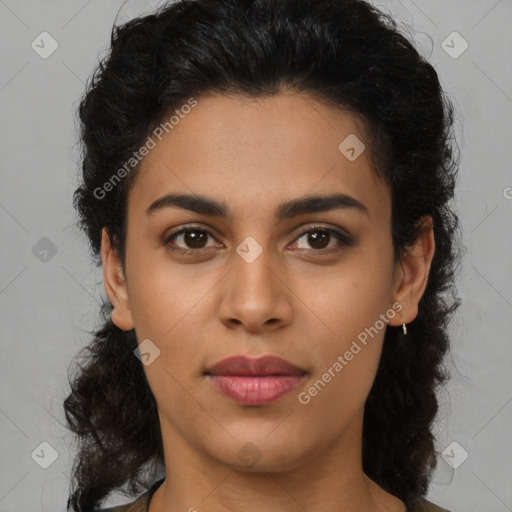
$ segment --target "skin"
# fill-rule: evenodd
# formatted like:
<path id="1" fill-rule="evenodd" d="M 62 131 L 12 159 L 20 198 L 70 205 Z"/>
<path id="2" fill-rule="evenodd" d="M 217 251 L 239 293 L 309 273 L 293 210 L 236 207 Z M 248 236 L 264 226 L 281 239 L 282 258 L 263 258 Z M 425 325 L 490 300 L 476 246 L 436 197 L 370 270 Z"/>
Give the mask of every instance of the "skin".
<path id="1" fill-rule="evenodd" d="M 110 244 L 107 230 L 103 228 L 102 251 L 105 290 L 113 306 L 112 321 L 123 330 L 135 328 L 139 343 L 148 337 L 160 350 L 160 355 L 144 369 L 157 402 L 165 453 L 166 479 L 151 499 L 149 512 L 202 511 L 303 511 L 404 512 L 404 503 L 381 488 L 363 473 L 361 458 L 363 408 L 374 379 L 384 339 L 385 327 L 307 404 L 298 403 L 298 393 L 308 390 L 350 347 L 353 340 L 397 302 L 403 307 L 387 324 L 397 327 L 416 318 L 435 248 L 431 221 L 400 263 L 394 262 L 392 253 L 390 192 L 373 171 L 368 149 L 352 162 L 337 147 L 350 133 L 365 141 L 364 124 L 354 115 L 316 101 L 304 94 L 283 92 L 276 96 L 257 100 L 239 96 L 207 95 L 146 155 L 128 199 L 128 223 L 125 272 Z M 254 357 L 270 354 L 283 357 L 309 373 L 301 386 L 267 406 L 242 406 L 216 391 L 203 374 L 207 367 L 237 353 Z M 273 212 L 281 202 L 314 194 L 346 193 L 367 205 L 368 215 L 351 208 L 305 214 L 276 223 Z M 170 207 L 147 216 L 146 209 L 153 201 L 168 193 L 202 194 L 227 204 L 232 216 L 226 219 Z M 349 234 L 356 242 L 346 248 L 333 236 L 320 248 L 309 241 L 307 232 L 316 223 Z M 189 222 L 210 233 L 199 247 L 181 236 L 165 245 L 165 239 Z M 264 251 L 250 264 L 235 251 L 248 235 L 254 238 Z M 246 443 L 253 443 L 260 457 L 251 468 L 237 455 Z M 197 251 L 203 255 L 180 256 L 169 250 L 173 246 Z M 339 247 L 341 251 L 315 257 L 315 251 Z"/>

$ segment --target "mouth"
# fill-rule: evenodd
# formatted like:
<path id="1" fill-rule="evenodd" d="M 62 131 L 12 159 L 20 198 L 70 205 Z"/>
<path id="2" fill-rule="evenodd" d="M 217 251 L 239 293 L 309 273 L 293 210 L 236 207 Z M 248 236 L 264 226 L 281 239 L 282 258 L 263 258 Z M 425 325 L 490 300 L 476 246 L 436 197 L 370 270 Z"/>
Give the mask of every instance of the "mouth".
<path id="1" fill-rule="evenodd" d="M 264 356 L 256 359 L 243 356 L 235 356 L 223 360 L 207 369 L 204 373 L 215 389 L 241 405 L 263 405 L 270 404 L 291 391 L 298 386 L 307 375 L 306 371 L 281 358 L 273 356 Z"/>

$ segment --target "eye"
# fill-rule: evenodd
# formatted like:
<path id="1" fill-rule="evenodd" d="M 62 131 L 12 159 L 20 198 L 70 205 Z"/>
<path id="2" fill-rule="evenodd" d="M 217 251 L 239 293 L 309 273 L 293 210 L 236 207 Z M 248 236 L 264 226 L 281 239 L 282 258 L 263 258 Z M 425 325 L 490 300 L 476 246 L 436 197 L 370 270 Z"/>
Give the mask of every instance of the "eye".
<path id="1" fill-rule="evenodd" d="M 213 237 L 208 231 L 195 226 L 187 226 L 168 237 L 165 241 L 165 245 L 168 245 L 170 250 L 182 254 L 187 254 L 198 253 L 200 250 L 205 248 L 205 244 L 209 236 L 213 238 Z M 170 244 L 170 241 L 181 239 L 187 246 L 193 249 L 174 247 Z"/>
<path id="2" fill-rule="evenodd" d="M 336 252 L 346 247 L 353 245 L 353 240 L 347 235 L 335 229 L 319 226 L 313 226 L 304 231 L 295 239 L 294 244 L 297 245 L 301 239 L 307 236 L 306 243 L 313 247 L 310 251 L 319 255 Z M 189 255 L 201 253 L 203 249 L 207 248 L 208 237 L 214 238 L 207 230 L 191 225 L 185 227 L 166 238 L 164 243 L 172 251 L 179 254 Z M 338 241 L 338 245 L 333 248 L 328 246 L 333 237 Z M 185 244 L 185 248 L 175 246 L 179 239 Z M 209 247 L 221 247 L 223 244 L 215 243 Z M 298 247 L 300 250 L 304 247 Z"/>
<path id="3" fill-rule="evenodd" d="M 352 239 L 347 235 L 337 230 L 330 228 L 319 226 L 314 226 L 309 229 L 301 233 L 296 240 L 298 241 L 305 237 L 306 243 L 313 247 L 313 252 L 320 254 L 330 253 L 339 251 L 345 247 L 353 245 Z M 332 240 L 333 236 L 338 241 L 338 245 L 334 244 L 334 249 L 328 247 L 328 243 Z M 299 242 L 295 242 L 297 245 Z"/>

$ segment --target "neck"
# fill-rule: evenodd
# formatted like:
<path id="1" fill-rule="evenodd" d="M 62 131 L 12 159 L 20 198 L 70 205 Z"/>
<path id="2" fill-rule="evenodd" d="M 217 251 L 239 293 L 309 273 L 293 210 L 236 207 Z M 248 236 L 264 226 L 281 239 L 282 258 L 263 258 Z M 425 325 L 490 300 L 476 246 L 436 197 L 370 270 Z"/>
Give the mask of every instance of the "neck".
<path id="1" fill-rule="evenodd" d="M 311 454 L 307 454 L 288 467 L 242 468 L 234 464 L 228 465 L 190 446 L 172 429 L 168 428 L 164 440 L 166 478 L 151 499 L 149 512 L 200 512 L 206 510 L 210 512 L 248 512 L 266 512 L 270 509 L 274 512 L 334 511 L 373 512 L 407 512 L 403 502 L 382 489 L 363 473 L 361 459 L 361 438 L 357 439 L 357 433 L 362 431 L 362 416 L 357 423 L 349 428 L 334 444 L 322 448 L 314 447 Z"/>

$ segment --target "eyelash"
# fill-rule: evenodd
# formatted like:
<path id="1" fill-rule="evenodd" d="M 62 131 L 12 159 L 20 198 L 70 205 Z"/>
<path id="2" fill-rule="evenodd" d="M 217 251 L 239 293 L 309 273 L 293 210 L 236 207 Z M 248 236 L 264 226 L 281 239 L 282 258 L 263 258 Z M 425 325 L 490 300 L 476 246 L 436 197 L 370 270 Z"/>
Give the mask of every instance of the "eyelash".
<path id="1" fill-rule="evenodd" d="M 353 241 L 350 237 L 335 229 L 314 225 L 308 229 L 300 233 L 294 240 L 295 241 L 301 238 L 311 232 L 319 231 L 328 233 L 333 236 L 341 242 L 340 246 L 334 249 L 326 249 L 320 250 L 310 249 L 317 255 L 331 254 L 339 252 L 346 247 L 353 245 Z M 168 247 L 172 252 L 182 255 L 196 255 L 205 249 L 184 249 L 176 247 L 172 247 L 170 244 L 171 240 L 188 231 L 200 231 L 214 238 L 209 231 L 201 227 L 193 225 L 187 225 L 187 226 L 167 237 L 164 241 L 164 245 Z"/>

